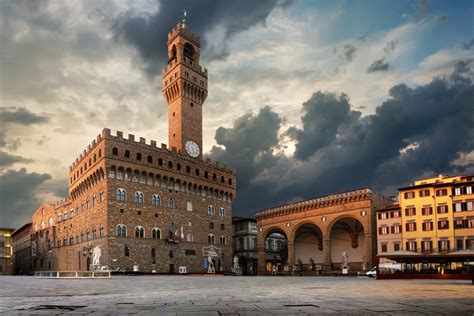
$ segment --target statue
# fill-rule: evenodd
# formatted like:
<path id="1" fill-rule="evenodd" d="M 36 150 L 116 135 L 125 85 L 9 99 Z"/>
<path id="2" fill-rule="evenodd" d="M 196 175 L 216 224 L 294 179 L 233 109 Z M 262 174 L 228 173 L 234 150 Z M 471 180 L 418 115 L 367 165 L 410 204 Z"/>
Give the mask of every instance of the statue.
<path id="1" fill-rule="evenodd" d="M 343 267 L 347 267 L 348 265 L 348 256 L 345 250 L 342 255 L 342 263 Z"/>
<path id="2" fill-rule="evenodd" d="M 216 273 L 215 272 L 214 264 L 211 256 L 209 256 L 208 259 L 208 266 L 207 273 L 212 274 Z"/>
<path id="3" fill-rule="evenodd" d="M 92 265 L 95 266 L 100 266 L 100 264 L 101 250 L 99 246 L 95 246 L 93 250 L 93 256 Z"/>
<path id="4" fill-rule="evenodd" d="M 348 260 L 348 256 L 345 250 L 342 255 L 342 262 L 341 269 L 343 274 L 347 274 L 349 269 Z"/>
<path id="5" fill-rule="evenodd" d="M 237 256 L 236 255 L 233 259 L 233 268 L 236 269 L 236 270 L 240 268 L 239 265 L 239 260 Z"/>

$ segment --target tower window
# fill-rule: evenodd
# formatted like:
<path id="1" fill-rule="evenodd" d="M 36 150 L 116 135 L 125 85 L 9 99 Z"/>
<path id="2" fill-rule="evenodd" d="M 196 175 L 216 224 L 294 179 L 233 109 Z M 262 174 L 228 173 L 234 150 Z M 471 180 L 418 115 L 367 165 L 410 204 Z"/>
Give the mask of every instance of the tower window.
<path id="1" fill-rule="evenodd" d="M 199 176 L 199 169 L 196 169 L 195 172 L 196 175 Z"/>
<path id="2" fill-rule="evenodd" d="M 189 166 L 186 166 L 186 172 L 188 173 L 192 172 L 191 171 Z"/>
<path id="3" fill-rule="evenodd" d="M 168 166 L 171 170 L 173 167 L 173 162 L 171 161 L 168 162 Z"/>
<path id="4" fill-rule="evenodd" d="M 181 164 L 179 163 L 177 163 L 177 170 L 180 171 L 181 169 Z"/>
<path id="5" fill-rule="evenodd" d="M 129 150 L 125 150 L 125 155 L 124 153 L 125 158 L 130 158 L 130 151 Z"/>
<path id="6" fill-rule="evenodd" d="M 163 166 L 163 159 L 161 158 L 158 159 L 158 164 L 159 166 Z"/>
<path id="7" fill-rule="evenodd" d="M 142 155 L 141 157 L 141 153 L 137 153 L 136 156 L 136 160 L 141 161 Z"/>
<path id="8" fill-rule="evenodd" d="M 151 155 L 148 155 L 147 159 L 148 163 L 152 163 L 153 161 L 153 159 Z"/>
<path id="9" fill-rule="evenodd" d="M 185 43 L 183 53 L 185 58 L 190 58 L 188 59 L 193 60 L 194 58 L 195 51 L 193 45 L 192 45 L 189 43 Z"/>
<path id="10" fill-rule="evenodd" d="M 116 147 L 115 146 L 112 150 L 112 154 L 114 155 L 118 155 L 118 148 Z M 81 167 L 81 171 L 82 173 L 82 169 Z"/>
<path id="11" fill-rule="evenodd" d="M 192 108 L 194 104 L 193 103 L 192 101 L 190 104 L 190 105 Z"/>

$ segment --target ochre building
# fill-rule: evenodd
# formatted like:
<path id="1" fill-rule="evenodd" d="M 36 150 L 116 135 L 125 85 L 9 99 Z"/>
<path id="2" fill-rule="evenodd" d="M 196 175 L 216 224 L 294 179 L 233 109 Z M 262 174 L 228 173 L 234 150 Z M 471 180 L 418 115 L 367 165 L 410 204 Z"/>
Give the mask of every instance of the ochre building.
<path id="1" fill-rule="evenodd" d="M 44 204 L 33 214 L 32 257 L 34 270 L 78 271 L 90 269 L 94 246 L 101 247 L 100 263 L 114 270 L 166 273 L 200 273 L 205 272 L 210 255 L 217 272 L 230 271 L 232 258 L 232 215 L 231 204 L 236 194 L 235 169 L 202 158 L 202 107 L 207 95 L 207 70 L 200 66 L 200 38 L 189 30 L 184 20 L 168 34 L 168 64 L 163 73 L 163 95 L 169 107 L 169 146 L 118 132 L 113 135 L 109 129 L 104 129 L 83 152 L 69 168 L 69 194 L 67 200 L 54 204 Z"/>
<path id="2" fill-rule="evenodd" d="M 270 270 L 274 273 L 294 271 L 295 265 L 299 270 L 328 272 L 333 271 L 341 271 L 341 266 L 344 261 L 343 256 L 346 256 L 349 267 L 349 273 L 369 269 L 375 264 L 376 252 L 376 210 L 392 203 L 392 200 L 367 188 L 361 189 L 293 203 L 257 212 L 256 217 L 258 225 L 258 259 L 259 273 L 264 274 Z M 278 236 L 284 235 L 287 240 L 285 252 L 281 254 L 279 258 L 274 256 L 270 259 L 266 255 L 266 240 L 274 234 Z"/>

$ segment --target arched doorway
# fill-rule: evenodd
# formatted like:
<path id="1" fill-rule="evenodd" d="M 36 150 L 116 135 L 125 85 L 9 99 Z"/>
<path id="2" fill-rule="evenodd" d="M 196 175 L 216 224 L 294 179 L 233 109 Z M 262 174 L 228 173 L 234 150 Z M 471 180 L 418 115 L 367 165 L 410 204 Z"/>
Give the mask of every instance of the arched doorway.
<path id="1" fill-rule="evenodd" d="M 288 262 L 288 242 L 286 234 L 280 230 L 271 230 L 267 235 L 265 239 L 265 271 L 270 272 L 280 272 L 284 271 L 284 267 Z"/>
<path id="2" fill-rule="evenodd" d="M 87 257 L 86 264 L 87 271 L 90 271 L 91 260 L 90 257 Z"/>
<path id="3" fill-rule="evenodd" d="M 330 233 L 330 241 L 332 270 L 340 270 L 344 259 L 343 256 L 346 255 L 350 271 L 354 272 L 355 271 L 363 270 L 363 267 L 369 258 L 365 258 L 366 254 L 366 250 L 364 228 L 362 224 L 356 219 L 350 217 L 346 217 L 338 220 L 332 225 Z"/>
<path id="4" fill-rule="evenodd" d="M 323 235 L 321 229 L 314 224 L 308 223 L 298 227 L 294 235 L 295 265 L 303 264 L 303 270 L 311 271 L 315 271 L 317 267 L 322 268 L 324 259 L 323 254 Z"/>

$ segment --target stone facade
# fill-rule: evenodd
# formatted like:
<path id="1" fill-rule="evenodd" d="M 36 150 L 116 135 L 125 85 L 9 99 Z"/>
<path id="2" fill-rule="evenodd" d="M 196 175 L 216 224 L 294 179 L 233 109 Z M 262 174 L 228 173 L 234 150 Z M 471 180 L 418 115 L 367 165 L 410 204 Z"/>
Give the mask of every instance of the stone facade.
<path id="1" fill-rule="evenodd" d="M 281 265 L 288 265 L 290 272 L 298 262 L 306 270 L 311 270 L 313 265 L 325 271 L 340 271 L 343 260 L 341 255 L 345 252 L 348 256 L 349 265 L 352 272 L 370 269 L 375 263 L 376 249 L 376 221 L 375 210 L 392 203 L 390 199 L 367 188 L 289 204 L 257 212 L 256 216 L 258 229 L 259 273 L 266 273 L 265 242 L 272 233 L 279 233 L 287 237 L 288 243 L 287 253 L 288 259 Z"/>
<path id="2" fill-rule="evenodd" d="M 18 275 L 28 275 L 32 274 L 32 266 L 31 245 L 31 241 L 32 223 L 27 223 L 13 232 L 11 236 L 13 249 L 12 261 L 13 267 L 13 274 Z"/>
<path id="3" fill-rule="evenodd" d="M 92 250 L 96 245 L 101 248 L 101 264 L 113 269 L 163 273 L 177 273 L 180 267 L 186 267 L 187 273 L 201 273 L 206 271 L 207 261 L 207 249 L 214 244 L 214 260 L 216 271 L 230 271 L 232 259 L 232 214 L 231 205 L 236 193 L 235 169 L 202 158 L 202 105 L 207 95 L 207 72 L 199 66 L 199 38 L 187 29 L 184 21 L 175 27 L 169 37 L 170 62 L 163 74 L 163 94 L 169 105 L 170 147 L 152 140 L 148 143 L 144 138 L 137 139 L 131 134 L 126 137 L 119 131 L 114 134 L 108 129 L 104 129 L 71 166 L 69 172 L 69 197 L 56 205 L 46 204 L 40 207 L 33 216 L 33 238 L 35 246 L 34 265 L 36 270 L 89 270 L 92 258 Z M 194 156 L 184 148 L 188 139 L 199 145 L 200 153 Z"/>

